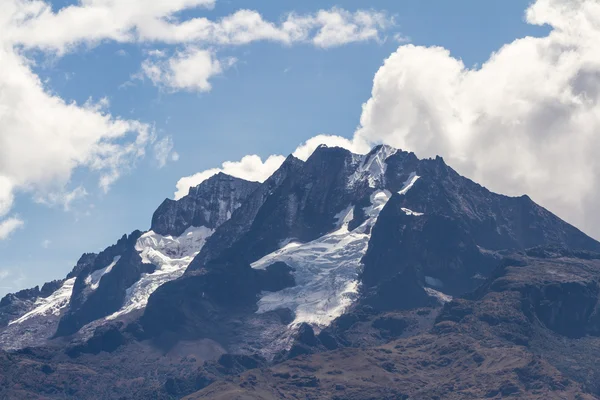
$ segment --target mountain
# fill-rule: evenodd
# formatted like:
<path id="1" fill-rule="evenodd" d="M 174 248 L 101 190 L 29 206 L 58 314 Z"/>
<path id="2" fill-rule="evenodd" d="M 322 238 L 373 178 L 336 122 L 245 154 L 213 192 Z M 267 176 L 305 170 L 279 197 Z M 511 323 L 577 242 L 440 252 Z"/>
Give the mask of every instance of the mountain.
<path id="1" fill-rule="evenodd" d="M 64 280 L 44 285 L 40 293 L 36 288 L 5 296 L 0 305 L 0 332 L 0 346 L 5 349 L 14 349 L 46 343 L 48 338 L 79 334 L 86 338 L 92 335 L 95 328 L 104 323 L 119 319 L 129 320 L 145 307 L 149 295 L 162 284 L 180 276 L 215 228 L 227 220 L 231 214 L 259 184 L 221 174 L 217 174 L 191 190 L 189 194 L 177 201 L 166 199 L 152 216 L 152 229 L 147 232 L 136 231 L 129 235 L 125 235 L 115 244 L 98 254 L 84 254 Z"/>
<path id="2" fill-rule="evenodd" d="M 17 398 L 227 398 L 270 399 L 286 398 L 339 399 L 600 398 L 600 369 L 594 361 L 600 354 L 600 244 L 524 196 L 510 197 L 496 194 L 458 174 L 440 158 L 418 160 L 415 154 L 380 145 L 364 156 L 343 149 L 320 146 L 305 162 L 291 156 L 263 183 L 250 182 L 220 173 L 201 183 L 180 200 L 165 200 L 154 213 L 149 232 L 134 231 L 100 253 L 84 255 L 65 279 L 9 295 L 0 301 L 0 346 L 8 353 L 0 353 L 0 397 Z"/>

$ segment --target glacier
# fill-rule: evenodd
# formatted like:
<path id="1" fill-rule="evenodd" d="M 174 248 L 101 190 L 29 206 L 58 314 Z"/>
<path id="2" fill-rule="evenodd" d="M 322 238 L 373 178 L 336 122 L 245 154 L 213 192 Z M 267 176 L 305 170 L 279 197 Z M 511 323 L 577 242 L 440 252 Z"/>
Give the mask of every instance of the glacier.
<path id="1" fill-rule="evenodd" d="M 179 278 L 193 259 L 200 251 L 208 238 L 214 233 L 213 229 L 202 226 L 200 227 L 190 227 L 180 236 L 164 236 L 151 231 L 146 232 L 137 240 L 135 248 L 139 253 L 143 263 L 156 265 L 157 269 L 152 274 L 145 274 L 126 291 L 126 299 L 122 308 L 105 319 L 111 320 L 145 307 L 151 294 L 160 286 L 169 281 Z"/>
<path id="2" fill-rule="evenodd" d="M 100 283 L 101 278 L 106 274 L 109 273 L 119 260 L 120 260 L 121 256 L 116 256 L 110 264 L 106 267 L 95 271 L 90 274 L 85 280 L 86 285 L 93 291 L 97 289 Z"/>
<path id="3" fill-rule="evenodd" d="M 73 288 L 76 278 L 72 278 L 65 281 L 62 286 L 47 298 L 38 298 L 35 303 L 35 308 L 30 311 L 19 318 L 9 323 L 9 325 L 20 324 L 34 317 L 41 317 L 51 315 L 57 316 L 60 315 L 62 309 L 66 307 L 69 303 Z"/>
<path id="4" fill-rule="evenodd" d="M 258 303 L 258 314 L 289 307 L 295 314 L 295 319 L 290 323 L 291 328 L 307 322 L 318 330 L 327 326 L 336 318 L 343 314 L 358 296 L 359 282 L 359 274 L 362 267 L 361 260 L 367 250 L 371 229 L 375 223 L 379 214 L 391 196 L 388 190 L 381 190 L 371 194 L 371 205 L 364 210 L 368 218 L 365 222 L 351 231 L 348 227 L 353 218 L 354 207 L 350 206 L 337 216 L 338 226 L 334 231 L 315 240 L 305 243 L 290 241 L 278 250 L 265 256 L 252 264 L 252 268 L 263 269 L 276 262 L 284 262 L 295 270 L 293 274 L 297 285 L 277 292 L 263 292 Z"/>
<path id="5" fill-rule="evenodd" d="M 398 194 L 403 195 L 405 195 L 412 187 L 415 183 L 415 182 L 421 177 L 416 174 L 416 172 L 412 172 L 409 176 L 407 180 L 404 182 L 403 187 L 398 193 Z"/>

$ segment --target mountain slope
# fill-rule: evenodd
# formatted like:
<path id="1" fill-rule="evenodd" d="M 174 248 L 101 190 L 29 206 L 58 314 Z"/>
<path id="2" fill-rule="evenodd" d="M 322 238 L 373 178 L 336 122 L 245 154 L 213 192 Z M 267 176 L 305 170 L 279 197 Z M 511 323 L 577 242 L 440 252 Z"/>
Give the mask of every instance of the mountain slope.
<path id="1" fill-rule="evenodd" d="M 179 398 L 203 388 L 197 398 L 213 398 L 221 390 L 223 396 L 349 398 L 594 398 L 600 391 L 594 380 L 600 372 L 591 360 L 599 356 L 600 244 L 525 197 L 498 195 L 459 175 L 440 158 L 420 160 L 414 154 L 380 145 L 364 156 L 343 149 L 320 146 L 305 163 L 291 156 L 265 183 L 249 182 L 222 174 L 210 177 L 179 201 L 165 200 L 153 215 L 151 231 L 135 231 L 101 253 L 85 255 L 66 279 L 6 297 L 0 303 L 0 345 L 6 349 L 23 349 L 3 357 L 0 369 L 7 377 L 4 395 L 25 397 L 44 390 L 41 382 L 52 388 L 49 398 L 91 398 L 99 392 L 107 398 Z M 102 386 L 117 379 L 120 383 L 109 390 Z M 586 365 L 588 375 L 576 366 Z"/>
<path id="2" fill-rule="evenodd" d="M 164 236 L 152 230 L 144 233 L 136 231 L 129 236 L 124 236 L 114 245 L 109 247 L 99 254 L 85 254 L 64 280 L 44 285 L 41 291 L 36 288 L 13 295 L 8 295 L 0 304 L 0 321 L 6 320 L 4 330 L 0 324 L 0 344 L 5 350 L 43 344 L 52 336 L 59 337 L 79 333 L 85 338 L 91 336 L 95 328 L 116 319 L 130 320 L 145 307 L 150 294 L 162 284 L 181 276 L 189 264 L 216 228 L 226 220 L 255 189 L 259 184 L 221 174 L 217 174 L 194 188 L 190 189 L 190 193 L 179 201 L 165 200 L 153 215 L 152 228 L 164 233 Z"/>
<path id="3" fill-rule="evenodd" d="M 268 193 L 252 205 L 253 212 L 236 215 L 229 223 L 245 228 L 231 231 L 226 223 L 217 230 L 220 242 L 231 243 L 224 253 L 235 254 L 240 263 L 263 269 L 276 262 L 283 262 L 292 268 L 296 285 L 280 292 L 261 294 L 256 303 L 250 304 L 247 313 L 288 312 L 292 322 L 287 329 L 272 325 L 261 338 L 266 348 L 275 341 L 289 350 L 291 336 L 302 322 L 309 322 L 317 331 L 342 314 L 355 303 L 368 304 L 381 310 L 431 304 L 432 297 L 456 296 L 474 289 L 487 278 L 500 259 L 497 251 L 521 249 L 539 245 L 556 245 L 589 250 L 600 250 L 598 243 L 526 198 L 512 198 L 495 194 L 456 173 L 439 158 L 420 160 L 413 154 L 380 145 L 366 155 L 355 155 L 344 149 L 321 146 L 304 164 L 297 163 L 297 167 L 276 185 L 268 181 L 255 192 Z M 192 336 L 194 328 L 185 324 L 175 326 L 167 322 L 183 302 L 195 303 L 194 295 L 174 301 L 159 288 L 155 294 L 161 301 L 150 300 L 141 322 L 149 335 L 178 334 L 179 329 Z M 205 273 L 208 260 L 220 252 L 204 249 L 190 265 L 184 276 L 170 284 L 169 292 L 176 293 L 178 285 L 189 289 L 194 276 Z M 190 311 L 189 319 L 196 325 L 205 318 Z M 415 286 L 413 291 L 397 291 L 400 282 Z"/>

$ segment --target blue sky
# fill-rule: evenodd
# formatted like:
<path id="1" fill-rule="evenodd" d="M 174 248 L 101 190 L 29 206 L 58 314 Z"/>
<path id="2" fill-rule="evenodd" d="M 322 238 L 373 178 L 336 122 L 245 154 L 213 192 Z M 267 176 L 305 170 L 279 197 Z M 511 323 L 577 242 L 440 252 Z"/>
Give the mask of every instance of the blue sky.
<path id="1" fill-rule="evenodd" d="M 85 168 L 74 169 L 66 188 L 86 187 L 87 196 L 72 202 L 67 211 L 63 206 L 43 204 L 28 190 L 16 191 L 10 214 L 21 219 L 25 224 L 0 242 L 0 295 L 62 277 L 69 271 L 82 253 L 100 251 L 128 232 L 148 229 L 152 213 L 165 197 L 173 197 L 176 182 L 182 177 L 220 165 L 223 161 L 240 159 L 246 154 L 256 154 L 264 158 L 272 154 L 290 154 L 301 143 L 319 134 L 337 135 L 351 139 L 359 124 L 362 104 L 370 98 L 375 73 L 397 48 L 408 43 L 420 46 L 442 46 L 469 68 L 485 62 L 494 51 L 518 38 L 547 35 L 551 28 L 526 24 L 524 15 L 530 1 L 488 2 L 470 0 L 451 2 L 415 0 L 369 2 L 369 8 L 394 17 L 394 25 L 381 30 L 381 40 L 360 41 L 329 48 L 320 48 L 307 43 L 281 44 L 261 40 L 244 46 L 218 47 L 220 59 L 235 58 L 236 63 L 210 79 L 211 90 L 203 92 L 175 91 L 155 86 L 149 79 L 135 78 L 150 50 L 160 49 L 172 55 L 181 45 L 151 42 L 127 43 L 105 40 L 100 43 L 86 43 L 61 55 L 36 50 L 27 56 L 36 63 L 31 68 L 45 83 L 46 90 L 70 103 L 84 104 L 87 99 L 108 99 L 107 111 L 112 115 L 152 124 L 158 138 L 171 137 L 179 159 L 160 167 L 149 146 L 145 156 L 128 165 L 106 193 L 97 186 L 98 175 Z M 258 11 L 266 20 L 278 21 L 290 11 L 305 14 L 336 7 L 352 12 L 365 8 L 365 1 L 321 1 L 296 2 L 254 1 L 217 1 L 213 9 L 193 9 L 180 12 L 177 18 L 186 19 L 201 15 L 214 20 L 233 13 L 241 7 Z M 55 12 L 74 2 L 54 1 L 52 5 Z M 407 43 L 393 39 L 398 33 Z"/>

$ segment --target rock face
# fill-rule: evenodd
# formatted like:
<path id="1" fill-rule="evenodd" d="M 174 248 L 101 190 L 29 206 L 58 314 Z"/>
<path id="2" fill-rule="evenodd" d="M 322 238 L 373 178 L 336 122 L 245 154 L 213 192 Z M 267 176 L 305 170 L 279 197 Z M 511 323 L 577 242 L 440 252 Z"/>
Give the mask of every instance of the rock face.
<path id="1" fill-rule="evenodd" d="M 309 297 L 315 305 L 320 297 L 331 298 L 330 303 L 341 306 L 325 311 L 339 313 L 344 304 L 354 303 L 339 298 L 355 296 L 360 304 L 372 306 L 381 311 L 431 306 L 442 298 L 464 294 L 478 287 L 498 264 L 501 250 L 516 250 L 541 245 L 555 245 L 588 250 L 600 250 L 597 242 L 524 197 L 513 198 L 495 194 L 455 172 L 441 158 L 420 160 L 414 154 L 382 146 L 375 147 L 368 155 L 356 155 L 344 149 L 321 146 L 303 163 L 290 157 L 274 175 L 257 189 L 229 220 L 218 228 L 181 278 L 170 283 L 173 294 L 178 286 L 188 288 L 190 295 L 173 301 L 159 290 L 155 293 L 162 301 L 150 301 L 143 321 L 166 331 L 176 331 L 169 319 L 184 302 L 194 303 L 202 291 L 190 289 L 210 265 L 210 260 L 223 254 L 232 254 L 257 268 L 263 268 L 265 258 L 298 265 L 297 253 L 285 246 L 305 245 L 300 253 L 306 260 L 328 257 L 342 264 L 350 253 L 356 260 L 356 277 L 338 275 L 329 285 L 345 288 L 332 291 L 324 288 L 323 283 L 302 278 L 306 289 L 288 290 L 289 294 L 247 299 L 253 304 L 259 301 L 259 313 L 277 306 L 277 300 L 282 302 L 281 308 L 287 307 L 293 296 Z M 337 243 L 354 246 L 358 244 L 333 233 L 341 227 L 369 243 L 366 254 L 343 247 L 344 251 L 332 252 Z M 294 321 L 318 324 L 329 319 L 315 315 Z M 311 307 L 293 304 L 302 314 Z M 349 288 L 361 282 L 362 292 Z M 304 269 L 292 275 L 305 276 Z M 375 206 L 375 198 L 385 198 Z M 374 225 L 360 226 L 370 220 Z M 310 262 L 306 262 L 306 270 L 310 271 Z M 160 312 L 152 310 L 160 304 Z M 359 278 L 358 268 L 364 266 Z"/>
<path id="2" fill-rule="evenodd" d="M 211 244 L 227 236 L 226 242 L 232 242 L 229 251 L 233 251 L 241 255 L 250 262 L 254 261 L 267 254 L 278 249 L 284 240 L 292 238 L 304 242 L 320 237 L 335 227 L 337 213 L 366 196 L 367 200 L 370 193 L 363 185 L 350 186 L 350 178 L 360 164 L 361 158 L 341 148 L 319 147 L 304 164 L 290 157 L 274 176 L 272 181 L 266 181 L 260 190 L 261 196 L 253 205 L 251 212 L 241 213 L 217 231 L 207 247 L 190 266 L 190 272 L 201 267 L 207 253 L 213 252 Z M 245 228 L 235 232 L 229 232 L 230 226 L 237 223 Z"/>
<path id="3" fill-rule="evenodd" d="M 43 285 L 41 289 L 37 286 L 36 287 L 9 294 L 0 300 L 0 328 L 5 327 L 12 321 L 17 319 L 31 311 L 36 307 L 36 302 L 42 299 L 46 299 L 54 293 L 64 284 L 66 280 L 76 277 L 79 272 L 93 263 L 97 255 L 93 253 L 89 253 L 83 255 L 72 270 L 65 279 L 48 282 Z"/>
<path id="4" fill-rule="evenodd" d="M 329 399 L 411 399 L 519 398 L 524 399 L 597 399 L 600 392 L 597 378 L 600 368 L 592 365 L 598 354 L 598 340 L 593 335 L 597 328 L 593 304 L 598 304 L 598 294 L 594 289 L 600 280 L 600 254 L 570 251 L 554 247 L 546 247 L 507 254 L 493 274 L 482 286 L 465 298 L 447 302 L 430 328 L 422 332 L 402 338 L 415 322 L 410 318 L 378 314 L 372 310 L 348 314 L 350 321 L 337 320 L 335 329 L 328 333 L 329 337 L 359 329 L 363 338 L 370 334 L 363 321 L 387 334 L 382 344 L 356 347 L 356 342 L 330 351 L 314 351 L 323 341 L 323 335 L 315 336 L 309 326 L 300 326 L 297 343 L 292 349 L 299 357 L 265 368 L 245 372 L 231 380 L 220 380 L 185 399 L 227 399 L 242 391 L 249 398 L 263 399 L 292 398 Z M 543 357 L 548 351 L 549 342 L 556 357 Z M 585 332 L 589 336 L 585 343 L 580 340 Z M 576 305 L 581 300 L 582 308 Z"/>
<path id="5" fill-rule="evenodd" d="M 50 346 L 0 355 L 0 397 L 98 398 L 219 398 L 410 399 L 519 398 L 530 399 L 600 399 L 600 274 L 600 244 L 525 197 L 509 197 L 493 193 L 457 173 L 440 158 L 420 160 L 413 154 L 380 145 L 364 156 L 322 145 L 304 162 L 290 156 L 271 177 L 261 184 L 219 174 L 203 182 L 179 201 L 166 200 L 153 215 L 151 232 L 133 232 L 99 254 L 85 254 L 66 279 L 7 296 L 0 305 L 0 344 L 27 338 L 11 349 L 42 343 Z M 38 335 L 57 337 L 47 342 L 32 341 Z"/>
<path id="6" fill-rule="evenodd" d="M 17 348 L 22 345 L 39 345 L 51 336 L 60 337 L 74 334 L 88 324 L 104 324 L 103 320 L 117 312 L 125 319 L 128 313 L 142 308 L 146 301 L 138 296 L 148 295 L 153 289 L 154 282 L 164 282 L 175 278 L 181 274 L 189 262 L 188 257 L 196 254 L 212 231 L 226 221 L 259 184 L 221 174 L 217 174 L 194 188 L 190 189 L 190 193 L 179 201 L 166 200 L 154 213 L 151 231 L 141 239 L 142 233 L 137 231 L 123 237 L 114 245 L 109 247 L 99 254 L 84 254 L 65 279 L 47 283 L 41 289 L 37 287 L 6 296 L 0 303 L 0 331 L 0 345 L 4 348 Z M 139 282 L 143 275 L 158 273 L 156 278 L 150 278 L 148 283 Z M 141 288 L 133 288 L 138 282 Z M 7 327 L 10 322 L 19 322 Z M 158 260 L 155 266 L 152 260 Z M 189 248 L 197 245 L 197 249 Z"/>
<path id="7" fill-rule="evenodd" d="M 223 223 L 207 241 L 206 245 L 202 249 L 199 254 L 190 265 L 189 270 L 192 271 L 202 268 L 207 262 L 220 256 L 223 251 L 229 249 L 236 241 L 249 232 L 259 211 L 266 201 L 279 187 L 288 177 L 297 174 L 304 162 L 290 155 L 276 172 L 255 190 L 232 215 L 231 219 Z"/>
<path id="8" fill-rule="evenodd" d="M 496 252 L 500 250 L 517 250 L 538 246 L 555 245 L 570 248 L 600 251 L 600 246 L 597 242 L 536 204 L 527 197 L 509 197 L 493 193 L 455 172 L 440 158 L 415 162 L 412 155 L 398 152 L 390 158 L 387 176 L 406 176 L 405 164 L 409 164 L 415 171 L 412 177 L 418 177 L 406 193 L 393 195 L 387 204 L 373 229 L 373 233 L 364 262 L 363 282 L 368 287 L 376 286 L 409 268 L 414 269 L 421 283 L 452 295 L 459 295 L 476 288 L 498 263 Z"/>
<path id="9" fill-rule="evenodd" d="M 278 291 L 295 284 L 290 274 L 290 269 L 280 265 L 266 270 L 256 270 L 237 256 L 226 256 L 210 262 L 207 266 L 208 272 L 204 274 L 190 275 L 182 279 L 170 282 L 160 287 L 151 297 L 145 312 L 140 321 L 146 334 L 153 338 L 167 331 L 180 333 L 183 338 L 193 339 L 199 337 L 208 338 L 219 341 L 228 333 L 223 333 L 223 323 L 228 323 L 228 315 L 238 315 L 247 312 L 255 312 L 257 295 L 264 290 Z M 179 307 L 171 307 L 176 303 Z"/>
<path id="10" fill-rule="evenodd" d="M 260 184 L 233 177 L 222 173 L 218 173 L 195 187 L 190 189 L 189 194 L 177 201 L 166 199 L 155 212 L 152 218 L 151 230 L 162 235 L 180 236 L 185 230 L 192 226 L 204 226 L 211 229 L 218 227 L 230 218 L 234 212 L 244 201 Z"/>
<path id="11" fill-rule="evenodd" d="M 151 264 L 144 264 L 135 248 L 136 241 L 142 233 L 137 231 L 128 236 L 123 236 L 114 246 L 110 246 L 96 257 L 95 262 L 79 272 L 75 281 L 68 310 L 59 323 L 55 336 L 59 337 L 73 334 L 86 324 L 109 315 L 119 310 L 124 302 L 127 289 L 141 278 L 142 273 L 152 273 L 156 268 Z"/>
<path id="12" fill-rule="evenodd" d="M 0 327 L 6 326 L 11 320 L 15 319 L 28 312 L 34 307 L 35 301 L 39 298 L 45 298 L 51 295 L 62 283 L 62 281 L 53 281 L 43 285 L 42 290 L 37 286 L 31 289 L 27 289 L 14 293 L 9 294 L 0 300 Z"/>
<path id="13" fill-rule="evenodd" d="M 195 289 L 187 289 L 204 283 L 196 277 L 211 266 L 210 259 L 222 253 L 233 254 L 241 261 L 249 264 L 279 249 L 285 242 L 296 241 L 302 243 L 317 239 L 334 230 L 354 208 L 361 210 L 371 205 L 371 195 L 384 187 L 385 158 L 395 150 L 385 147 L 377 147 L 367 156 L 358 156 L 344 149 L 323 147 L 318 148 L 308 160 L 303 163 L 290 156 L 279 170 L 256 191 L 234 214 L 230 220 L 217 229 L 204 248 L 191 264 L 183 277 L 170 283 L 171 291 L 175 293 L 178 287 L 184 288 L 191 294 L 184 299 L 171 297 L 161 293 L 166 287 L 159 288 L 152 296 L 160 296 L 161 301 L 150 300 L 143 319 L 144 324 L 160 328 L 161 332 L 177 330 L 174 325 L 167 322 L 182 306 L 182 302 L 193 304 L 200 298 L 202 291 L 200 286 Z M 357 212 L 346 224 L 358 226 L 368 218 L 363 212 Z M 247 300 L 255 306 L 258 296 Z M 185 305 L 191 310 L 202 308 Z M 160 334 L 147 326 L 147 330 Z M 223 249 L 223 243 L 231 245 Z M 185 330 L 186 337 L 191 333 Z M 159 307 L 160 312 L 152 308 Z"/>

